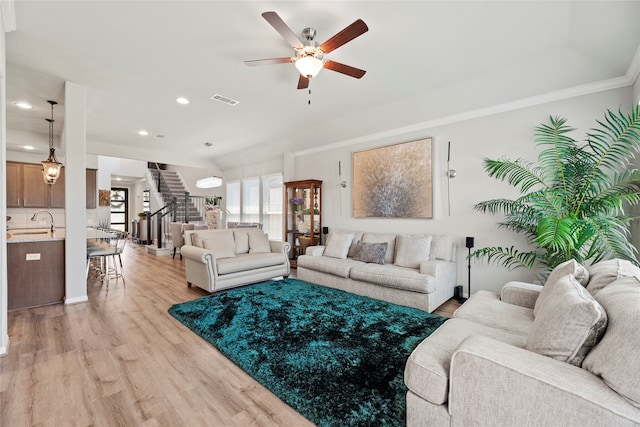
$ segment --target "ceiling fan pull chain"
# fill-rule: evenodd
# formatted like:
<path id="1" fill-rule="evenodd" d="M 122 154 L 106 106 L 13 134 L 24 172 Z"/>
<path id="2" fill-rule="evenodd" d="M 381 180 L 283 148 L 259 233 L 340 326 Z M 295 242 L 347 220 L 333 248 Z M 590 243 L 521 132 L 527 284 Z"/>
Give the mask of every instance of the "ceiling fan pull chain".
<path id="1" fill-rule="evenodd" d="M 311 103 L 310 94 L 311 96 L 311 91 L 310 89 L 308 90 L 309 96 L 308 105 L 312 104 Z"/>

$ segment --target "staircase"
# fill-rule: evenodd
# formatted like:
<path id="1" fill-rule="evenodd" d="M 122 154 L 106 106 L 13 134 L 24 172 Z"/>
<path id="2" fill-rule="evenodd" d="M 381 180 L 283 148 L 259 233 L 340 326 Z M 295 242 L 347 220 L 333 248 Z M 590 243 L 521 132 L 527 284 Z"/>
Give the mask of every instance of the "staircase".
<path id="1" fill-rule="evenodd" d="M 165 205 L 171 203 L 175 197 L 177 200 L 176 222 L 186 222 L 185 213 L 185 197 L 186 189 L 177 173 L 173 171 L 150 169 L 149 170 L 153 177 L 158 192 L 161 196 Z M 189 222 L 202 222 L 202 215 L 194 204 L 190 201 L 188 207 L 189 211 Z M 158 175 L 162 173 L 162 178 Z"/>

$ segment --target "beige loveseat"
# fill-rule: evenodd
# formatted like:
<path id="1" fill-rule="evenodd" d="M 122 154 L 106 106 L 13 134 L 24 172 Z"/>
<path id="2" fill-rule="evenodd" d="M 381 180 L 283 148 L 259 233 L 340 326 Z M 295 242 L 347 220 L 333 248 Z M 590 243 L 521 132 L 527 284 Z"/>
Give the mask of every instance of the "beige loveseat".
<path id="1" fill-rule="evenodd" d="M 406 306 L 414 307 L 431 312 L 453 296 L 456 283 L 455 247 L 450 236 L 435 236 L 423 234 L 416 235 L 368 232 L 336 229 L 330 233 L 325 246 L 311 246 L 307 248 L 306 253 L 297 259 L 297 277 L 306 281 Z"/>
<path id="2" fill-rule="evenodd" d="M 290 266 L 287 254 L 289 250 L 289 243 L 268 240 L 268 236 L 260 229 L 245 229 L 219 230 L 201 230 L 185 231 L 185 243 L 180 250 L 185 259 L 186 277 L 189 286 L 195 285 L 210 292 L 215 292 L 222 289 L 259 282 L 280 276 L 287 277 L 290 273 Z"/>
<path id="3" fill-rule="evenodd" d="M 609 260 L 584 268 L 573 260 L 556 267 L 543 287 L 513 281 L 503 287 L 500 295 L 485 291 L 477 292 L 455 312 L 454 318 L 448 320 L 412 352 L 405 369 L 405 383 L 409 390 L 407 394 L 407 426 L 640 426 L 640 270 L 628 261 Z"/>

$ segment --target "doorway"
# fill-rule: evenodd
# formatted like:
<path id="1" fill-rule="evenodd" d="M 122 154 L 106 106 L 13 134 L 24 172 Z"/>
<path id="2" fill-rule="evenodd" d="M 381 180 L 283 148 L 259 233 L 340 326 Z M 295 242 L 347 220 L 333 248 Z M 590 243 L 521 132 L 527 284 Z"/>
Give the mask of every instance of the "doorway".
<path id="1" fill-rule="evenodd" d="M 111 207 L 110 214 L 110 220 L 111 228 L 122 231 L 128 231 L 128 220 L 129 216 L 128 201 L 128 188 L 111 188 L 110 207 Z"/>

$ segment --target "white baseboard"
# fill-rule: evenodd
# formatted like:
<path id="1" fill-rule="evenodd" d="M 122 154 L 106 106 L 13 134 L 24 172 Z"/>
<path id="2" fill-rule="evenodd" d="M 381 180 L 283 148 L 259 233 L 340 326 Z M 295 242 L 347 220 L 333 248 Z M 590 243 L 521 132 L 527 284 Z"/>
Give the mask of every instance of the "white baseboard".
<path id="1" fill-rule="evenodd" d="M 171 248 L 157 248 L 157 246 L 151 246 L 151 245 L 146 247 L 147 253 L 157 256 L 165 256 L 172 255 L 173 253 L 173 249 Z"/>
<path id="2" fill-rule="evenodd" d="M 76 303 L 88 302 L 88 296 L 79 296 L 81 297 L 71 298 L 66 298 L 64 303 L 66 304 L 64 305 L 78 304 Z"/>
<path id="3" fill-rule="evenodd" d="M 10 344 L 8 335 L 4 337 L 2 338 L 5 338 L 1 341 L 6 343 L 6 345 L 4 346 L 0 346 L 0 357 L 3 357 L 7 355 L 9 350 Z"/>

